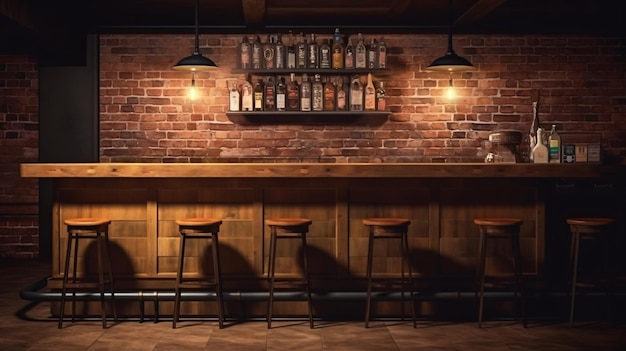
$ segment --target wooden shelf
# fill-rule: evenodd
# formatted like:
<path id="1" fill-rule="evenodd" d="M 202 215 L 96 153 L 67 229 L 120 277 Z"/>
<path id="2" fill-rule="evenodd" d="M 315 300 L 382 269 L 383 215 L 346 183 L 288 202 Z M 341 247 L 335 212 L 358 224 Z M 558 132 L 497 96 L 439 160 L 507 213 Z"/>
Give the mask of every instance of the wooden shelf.
<path id="1" fill-rule="evenodd" d="M 391 69 L 369 69 L 365 68 L 353 69 L 326 69 L 304 68 L 296 68 L 294 69 L 233 69 L 231 72 L 235 74 L 249 74 L 272 75 L 284 75 L 288 76 L 292 73 L 297 74 L 304 74 L 302 73 L 311 74 L 338 75 L 366 74 L 371 73 L 374 75 L 387 75 L 391 73 Z"/>
<path id="2" fill-rule="evenodd" d="M 225 113 L 228 116 L 370 116 L 374 115 L 379 116 L 385 116 L 392 113 L 388 111 L 229 111 Z"/>

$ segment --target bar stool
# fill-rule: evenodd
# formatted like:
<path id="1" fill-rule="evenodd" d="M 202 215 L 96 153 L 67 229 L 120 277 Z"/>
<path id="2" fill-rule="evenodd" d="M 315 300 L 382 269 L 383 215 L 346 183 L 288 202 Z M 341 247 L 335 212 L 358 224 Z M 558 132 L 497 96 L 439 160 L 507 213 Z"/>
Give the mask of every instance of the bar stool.
<path id="1" fill-rule="evenodd" d="M 312 220 L 304 218 L 270 218 L 265 221 L 269 227 L 271 236 L 270 240 L 268 276 L 269 284 L 269 296 L 267 318 L 267 328 L 270 329 L 272 320 L 274 294 L 276 281 L 275 270 L 277 243 L 277 239 L 300 239 L 302 247 L 302 255 L 304 275 L 302 279 L 286 278 L 280 280 L 284 282 L 299 282 L 304 285 L 307 297 L 309 325 L 311 329 L 314 328 L 312 312 L 311 294 L 310 287 L 310 279 L 308 271 L 308 258 L 306 236 L 308 232 L 308 228 L 312 224 Z"/>
<path id="2" fill-rule="evenodd" d="M 473 221 L 479 228 L 480 233 L 479 256 L 477 276 L 479 281 L 479 303 L 478 326 L 481 327 L 483 319 L 484 295 L 486 284 L 486 252 L 489 239 L 507 239 L 511 242 L 514 261 L 513 282 L 515 298 L 520 293 L 521 310 L 523 326 L 527 326 L 525 311 L 525 296 L 522 271 L 521 262 L 521 254 L 519 236 L 521 226 L 523 222 L 521 219 L 513 218 L 477 218 Z"/>
<path id="3" fill-rule="evenodd" d="M 179 227 L 179 231 L 181 236 L 179 254 L 178 267 L 175 290 L 174 315 L 173 317 L 172 328 L 176 328 L 176 324 L 179 319 L 180 313 L 181 289 L 188 288 L 194 289 L 211 288 L 215 290 L 217 305 L 219 329 L 223 328 L 224 311 L 222 297 L 222 280 L 220 267 L 219 248 L 218 233 L 223 220 L 204 218 L 185 218 L 181 219 L 177 219 L 176 223 Z M 213 280 L 206 277 L 184 277 L 184 264 L 186 243 L 188 239 L 207 239 L 211 240 L 213 263 Z"/>
<path id="4" fill-rule="evenodd" d="M 415 301 L 413 293 L 413 285 L 412 272 L 408 250 L 408 227 L 411 222 L 409 219 L 401 218 L 364 218 L 363 224 L 369 227 L 369 231 L 367 265 L 366 280 L 367 278 L 367 290 L 365 320 L 365 328 L 368 328 L 369 324 L 371 308 L 371 298 L 374 278 L 373 277 L 372 269 L 374 245 L 375 241 L 382 239 L 396 239 L 400 240 L 402 258 L 401 262 L 401 279 L 400 286 L 402 306 L 402 315 L 404 315 L 405 292 L 408 284 L 410 292 L 409 296 L 411 300 L 412 318 L 413 326 L 416 327 L 415 306 Z M 405 277 L 405 265 L 408 265 L 408 281 Z"/>
<path id="5" fill-rule="evenodd" d="M 108 284 L 111 296 L 112 309 L 115 323 L 117 320 L 117 315 L 115 306 L 114 289 L 108 234 L 108 227 L 111 222 L 109 218 L 74 218 L 64 220 L 64 224 L 67 226 L 68 234 L 66 254 L 65 260 L 58 328 L 62 328 L 67 292 L 68 288 L 72 290 L 72 322 L 74 322 L 75 315 L 76 289 L 92 289 L 97 288 L 100 294 L 102 325 L 103 329 L 107 327 L 107 321 L 105 303 L 105 289 Z M 88 282 L 86 277 L 78 277 L 77 273 L 79 241 L 83 239 L 96 239 L 97 248 L 98 282 Z M 69 270 L 72 247 L 73 245 L 73 254 L 72 275 L 70 280 Z M 104 270 L 105 263 L 107 265 L 108 273 L 107 279 L 105 279 Z"/>
<path id="6" fill-rule="evenodd" d="M 607 273 L 610 268 L 610 248 L 610 241 L 608 237 L 608 228 L 615 220 L 611 218 L 569 218 L 565 220 L 569 227 L 570 231 L 572 235 L 570 255 L 571 281 L 571 295 L 569 324 L 572 328 L 574 317 L 575 307 L 576 287 L 589 285 L 592 282 L 583 282 L 579 280 L 578 273 L 578 267 L 580 250 L 581 246 L 580 244 L 582 239 L 591 239 L 600 240 L 602 245 L 603 263 L 604 273 L 608 278 L 607 286 L 610 287 L 612 275 Z"/>

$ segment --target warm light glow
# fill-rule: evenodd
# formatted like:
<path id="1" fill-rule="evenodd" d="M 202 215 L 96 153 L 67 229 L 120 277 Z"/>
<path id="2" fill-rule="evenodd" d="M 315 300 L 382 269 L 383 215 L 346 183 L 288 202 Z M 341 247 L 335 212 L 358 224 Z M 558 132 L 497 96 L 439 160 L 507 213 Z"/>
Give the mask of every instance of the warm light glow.
<path id="1" fill-rule="evenodd" d="M 449 86 L 448 86 L 446 94 L 448 99 L 450 100 L 454 100 L 456 97 L 456 92 L 454 87 L 453 86 L 452 78 L 450 78 L 449 81 Z"/>
<path id="2" fill-rule="evenodd" d="M 189 99 L 194 100 L 198 97 L 198 93 L 197 89 L 195 85 L 195 78 L 192 74 L 192 81 L 191 86 L 188 90 L 188 92 L 187 94 Z"/>

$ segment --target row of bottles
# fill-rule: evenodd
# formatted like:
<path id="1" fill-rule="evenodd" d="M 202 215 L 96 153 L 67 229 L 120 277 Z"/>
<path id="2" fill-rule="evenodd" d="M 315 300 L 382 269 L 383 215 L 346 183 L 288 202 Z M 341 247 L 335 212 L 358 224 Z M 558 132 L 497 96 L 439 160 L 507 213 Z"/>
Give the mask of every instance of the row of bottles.
<path id="1" fill-rule="evenodd" d="M 268 35 L 265 43 L 261 42 L 261 38 L 257 35 L 253 41 L 249 40 L 248 36 L 244 36 L 239 46 L 239 58 L 238 66 L 242 69 L 380 69 L 386 68 L 387 56 L 387 50 L 383 37 L 378 40 L 371 38 L 370 43 L 366 44 L 365 39 L 362 34 L 358 33 L 356 43 L 354 43 L 351 37 L 345 42 L 338 28 L 336 28 L 332 39 L 325 38 L 319 41 L 313 32 L 308 39 L 302 32 L 298 38 L 290 31 L 288 43 L 283 42 L 282 34 L 278 33 L 276 37 Z"/>
<path id="2" fill-rule="evenodd" d="M 552 125 L 552 128 L 547 138 L 542 127 L 538 127 L 536 130 L 536 141 L 531 151 L 531 160 L 535 163 L 562 163 L 561 157 L 562 153 L 561 148 L 561 138 L 559 134 L 556 130 L 556 125 Z"/>
<path id="3" fill-rule="evenodd" d="M 275 78 L 271 76 L 264 80 L 259 78 L 254 86 L 248 81 L 244 82 L 239 90 L 236 83 L 231 84 L 229 96 L 229 111 L 236 111 L 373 111 L 386 109 L 386 100 L 383 82 L 378 82 L 378 87 L 374 85 L 371 74 L 367 74 L 367 84 L 363 85 L 358 74 L 348 81 L 345 76 L 334 79 L 327 77 L 322 82 L 322 77 L 317 73 L 311 81 L 306 73 L 301 76 L 301 83 L 297 81 L 294 72 L 287 83 L 282 75 Z"/>

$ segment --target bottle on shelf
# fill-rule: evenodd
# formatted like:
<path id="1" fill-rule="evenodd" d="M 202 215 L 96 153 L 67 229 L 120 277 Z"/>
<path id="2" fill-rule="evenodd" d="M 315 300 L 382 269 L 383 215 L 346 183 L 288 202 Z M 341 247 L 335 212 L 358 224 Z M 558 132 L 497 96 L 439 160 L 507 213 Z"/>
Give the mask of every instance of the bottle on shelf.
<path id="1" fill-rule="evenodd" d="M 289 31 L 289 41 L 286 52 L 287 51 L 286 66 L 289 70 L 290 69 L 296 68 L 296 44 L 294 35 L 292 31 Z"/>
<path id="2" fill-rule="evenodd" d="M 274 77 L 270 76 L 264 86 L 264 111 L 276 111 L 276 86 L 275 82 Z"/>
<path id="3" fill-rule="evenodd" d="M 249 69 L 251 66 L 251 45 L 247 36 L 244 36 L 239 46 L 239 54 L 240 60 L 239 65 L 241 69 Z"/>
<path id="4" fill-rule="evenodd" d="M 533 155 L 532 151 L 537 143 L 538 141 L 538 136 L 537 129 L 540 126 L 538 116 L 537 102 L 535 100 L 532 104 L 533 114 L 533 119 L 530 127 L 529 134 L 529 150 L 531 151 L 529 156 L 531 163 L 533 160 Z"/>
<path id="5" fill-rule="evenodd" d="M 386 58 L 387 50 L 385 42 L 383 37 L 381 37 L 379 42 L 378 45 L 378 49 L 377 62 L 378 68 L 385 69 L 386 67 Z"/>
<path id="6" fill-rule="evenodd" d="M 241 110 L 244 111 L 253 111 L 254 107 L 254 94 L 253 87 L 249 81 L 245 81 L 242 85 L 241 90 Z"/>
<path id="7" fill-rule="evenodd" d="M 233 82 L 231 88 L 229 92 L 229 111 L 240 111 L 240 96 L 239 91 L 238 91 L 236 82 Z"/>
<path id="8" fill-rule="evenodd" d="M 336 102 L 336 109 L 339 111 L 344 111 L 348 109 L 347 100 L 348 102 L 348 89 L 346 88 L 345 77 L 339 77 L 339 81 L 337 85 Z"/>
<path id="9" fill-rule="evenodd" d="M 548 140 L 549 148 L 549 163 L 561 163 L 561 138 L 556 129 L 556 125 L 553 124 Z"/>
<path id="10" fill-rule="evenodd" d="M 323 85 L 321 81 L 321 77 L 318 73 L 314 77 L 314 81 L 312 85 L 312 111 L 322 111 L 324 106 L 323 107 L 324 95 L 324 89 Z"/>
<path id="11" fill-rule="evenodd" d="M 300 88 L 300 110 L 308 112 L 312 109 L 311 103 L 312 97 L 312 93 L 311 89 L 312 89 L 311 83 L 308 78 L 308 76 L 306 73 L 302 75 L 302 80 Z"/>
<path id="12" fill-rule="evenodd" d="M 367 78 L 367 82 L 364 91 L 364 109 L 368 111 L 372 111 L 376 110 L 376 89 L 374 86 L 371 73 L 368 73 Z"/>
<path id="13" fill-rule="evenodd" d="M 384 82 L 380 81 L 377 89 L 376 90 L 376 109 L 380 111 L 385 111 L 386 109 L 386 92 L 384 88 L 383 83 Z"/>
<path id="14" fill-rule="evenodd" d="M 259 79 L 256 83 L 254 89 L 254 111 L 263 111 L 264 103 L 264 90 L 263 83 L 262 79 Z"/>
<path id="15" fill-rule="evenodd" d="M 339 28 L 336 28 L 334 34 L 333 38 L 332 53 L 332 69 L 344 69 L 344 61 L 345 49 L 344 44 L 339 31 Z"/>
<path id="16" fill-rule="evenodd" d="M 267 42 L 264 44 L 263 49 L 263 56 L 264 68 L 269 69 L 274 69 L 275 67 L 275 44 L 273 40 L 275 40 L 269 34 L 267 37 Z"/>
<path id="17" fill-rule="evenodd" d="M 357 75 L 355 75 L 352 80 L 350 84 L 350 88 L 349 97 L 350 103 L 349 107 L 350 111 L 363 111 L 363 87 L 360 81 L 360 77 Z"/>
<path id="18" fill-rule="evenodd" d="M 358 36 L 357 43 L 355 46 L 355 68 L 359 69 L 360 68 L 367 68 L 367 49 L 365 45 L 363 37 L 361 33 L 358 33 Z"/>
<path id="19" fill-rule="evenodd" d="M 277 36 L 277 40 L 275 46 L 275 55 L 274 53 L 275 60 L 274 67 L 277 69 L 284 69 L 285 67 L 285 63 L 286 51 L 285 46 L 282 40 L 282 34 L 278 32 Z"/>
<path id="20" fill-rule="evenodd" d="M 344 63 L 344 67 L 347 69 L 351 69 L 355 68 L 355 49 L 352 43 L 352 39 L 353 38 L 349 37 L 345 48 Z"/>
<path id="21" fill-rule="evenodd" d="M 276 89 L 276 110 L 279 111 L 285 111 L 286 109 L 286 97 L 287 91 L 284 77 L 279 76 L 277 80 Z"/>
<path id="22" fill-rule="evenodd" d="M 534 163 L 548 163 L 549 159 L 549 153 L 548 149 L 544 143 L 543 138 L 543 132 L 542 128 L 537 128 L 537 135 L 538 139 L 536 144 L 532 150 L 532 158 Z"/>
<path id="23" fill-rule="evenodd" d="M 296 49 L 296 68 L 307 68 L 307 40 L 302 32 L 301 34 L 300 32 L 300 38 L 297 44 Z"/>
<path id="24" fill-rule="evenodd" d="M 261 69 L 263 64 L 263 58 L 262 60 L 263 50 L 263 46 L 261 42 L 260 37 L 257 35 L 255 40 L 252 45 L 252 69 Z"/>
<path id="25" fill-rule="evenodd" d="M 322 43 L 319 47 L 319 51 L 320 55 L 319 60 L 320 58 L 319 68 L 326 69 L 330 69 L 331 67 L 332 56 L 331 49 L 329 42 L 327 38 L 323 39 Z"/>
<path id="26" fill-rule="evenodd" d="M 335 104 L 336 96 L 336 86 L 327 76 L 325 81 L 323 89 L 324 93 L 323 104 L 323 111 L 334 111 L 336 108 Z"/>
<path id="27" fill-rule="evenodd" d="M 289 82 L 287 86 L 287 104 L 286 109 L 290 111 L 300 111 L 300 90 L 297 82 L 295 79 L 295 74 L 291 73 Z"/>
<path id="28" fill-rule="evenodd" d="M 372 69 L 374 69 L 378 67 L 377 57 L 378 55 L 378 47 L 377 42 L 375 38 L 372 38 L 369 46 L 367 49 L 367 68 Z"/>
<path id="29" fill-rule="evenodd" d="M 313 32 L 311 35 L 311 41 L 308 45 L 308 60 L 307 65 L 308 63 L 308 68 L 319 68 L 320 66 L 320 54 L 319 47 L 316 40 L 315 35 Z"/>

